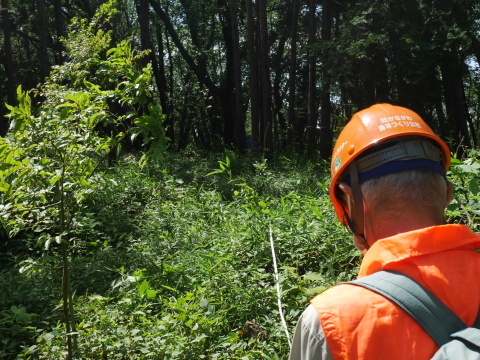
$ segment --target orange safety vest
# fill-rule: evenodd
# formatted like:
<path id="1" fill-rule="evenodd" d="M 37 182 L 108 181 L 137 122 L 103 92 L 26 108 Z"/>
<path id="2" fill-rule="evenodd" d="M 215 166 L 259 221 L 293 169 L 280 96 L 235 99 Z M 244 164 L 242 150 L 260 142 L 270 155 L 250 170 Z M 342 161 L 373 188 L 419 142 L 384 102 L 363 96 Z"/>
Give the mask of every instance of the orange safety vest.
<path id="1" fill-rule="evenodd" d="M 401 234 L 377 241 L 369 250 L 363 259 L 360 269 L 359 278 L 383 269 L 399 271 L 417 280 L 430 290 L 462 319 L 469 326 L 473 324 L 480 306 L 480 253 L 476 252 L 480 245 L 480 235 L 475 234 L 463 225 L 442 225 Z M 415 321 L 402 310 L 380 295 L 361 287 L 345 284 L 340 284 L 315 297 L 311 302 L 316 309 L 327 340 L 328 346 L 335 360 L 345 359 L 366 360 L 386 359 L 391 360 L 417 360 L 430 359 L 437 350 L 436 344 Z"/>

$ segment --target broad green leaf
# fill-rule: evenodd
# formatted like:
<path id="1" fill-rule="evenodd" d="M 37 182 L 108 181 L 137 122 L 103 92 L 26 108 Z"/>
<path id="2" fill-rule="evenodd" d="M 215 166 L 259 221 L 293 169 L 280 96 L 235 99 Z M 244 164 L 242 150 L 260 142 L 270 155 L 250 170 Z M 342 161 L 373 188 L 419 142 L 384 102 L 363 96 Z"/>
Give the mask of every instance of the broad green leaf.
<path id="1" fill-rule="evenodd" d="M 306 280 L 320 281 L 324 280 L 324 276 L 322 274 L 314 272 L 308 272 L 302 277 Z"/>
<path id="2" fill-rule="evenodd" d="M 148 289 L 146 293 L 147 297 L 150 298 L 155 298 L 157 293 L 156 292 L 155 290 L 149 289 Z"/>
<path id="3" fill-rule="evenodd" d="M 57 176 L 53 176 L 52 179 L 51 177 L 49 181 L 50 185 L 54 185 L 56 183 L 60 180 L 62 176 L 60 175 L 55 175 Z"/>
<path id="4" fill-rule="evenodd" d="M 138 288 L 138 292 L 143 296 L 149 287 L 148 281 L 146 280 L 144 280 L 140 285 Z"/>

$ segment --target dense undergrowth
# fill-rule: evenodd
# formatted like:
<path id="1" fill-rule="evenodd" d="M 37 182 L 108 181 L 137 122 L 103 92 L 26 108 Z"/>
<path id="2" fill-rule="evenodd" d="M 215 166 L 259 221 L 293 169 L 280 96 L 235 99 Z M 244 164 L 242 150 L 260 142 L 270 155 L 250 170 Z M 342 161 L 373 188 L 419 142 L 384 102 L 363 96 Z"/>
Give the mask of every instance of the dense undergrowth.
<path id="1" fill-rule="evenodd" d="M 81 220 L 70 248 L 70 259 L 79 349 L 83 359 L 196 359 L 285 358 L 288 351 L 287 335 L 280 321 L 270 240 L 274 242 L 279 271 L 283 309 L 290 334 L 298 316 L 312 294 L 339 281 L 352 278 L 359 259 L 350 242 L 348 234 L 335 221 L 326 196 L 327 183 L 326 166 L 284 158 L 271 163 L 255 160 L 250 156 L 199 154 L 193 152 L 187 155 L 170 157 L 164 166 L 140 168 L 134 158 L 126 159 L 105 173 L 107 181 L 86 199 L 83 213 L 75 215 Z M 65 356 L 65 336 L 62 321 L 60 288 L 61 284 L 60 260 L 55 245 L 45 252 L 35 245 L 35 234 L 26 232 L 5 243 L 2 250 L 4 259 L 0 287 L 2 349 L 4 358 L 58 359 Z"/>
<path id="2" fill-rule="evenodd" d="M 169 155 L 162 166 L 140 167 L 134 157 L 127 157 L 104 173 L 105 181 L 85 198 L 70 248 L 70 258 L 74 308 L 79 355 L 84 359 L 285 359 L 289 350 L 287 334 L 292 335 L 296 320 L 311 296 L 338 282 L 354 278 L 360 260 L 349 235 L 336 221 L 328 199 L 328 165 L 284 157 L 268 162 L 248 155 L 224 154 L 200 154 L 193 151 L 180 155 Z M 52 245 L 46 251 L 37 244 L 35 232 L 25 231 L 3 241 L 0 254 L 2 261 L 0 280 L 0 359 L 60 359 L 66 357 L 65 332 L 62 324 L 61 267 L 58 246 Z M 478 232 L 479 202 L 478 178 L 480 165 L 474 152 L 468 161 L 454 163 L 450 177 L 456 184 L 455 198 L 448 210 L 449 219 L 466 223 Z M 278 267 L 282 307 L 288 329 L 282 326 L 275 284 L 275 270 L 271 246 L 273 241 Z"/>

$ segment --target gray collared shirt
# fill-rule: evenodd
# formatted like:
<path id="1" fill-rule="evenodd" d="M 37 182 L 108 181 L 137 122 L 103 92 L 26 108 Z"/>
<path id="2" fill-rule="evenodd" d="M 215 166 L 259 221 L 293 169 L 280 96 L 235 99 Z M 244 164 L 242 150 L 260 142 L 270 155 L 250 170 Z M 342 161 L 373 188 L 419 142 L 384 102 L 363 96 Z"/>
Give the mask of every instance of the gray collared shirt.
<path id="1" fill-rule="evenodd" d="M 296 328 L 290 353 L 289 360 L 333 360 L 333 357 L 327 345 L 325 335 L 323 329 L 319 320 L 317 312 L 313 305 L 309 305 L 299 318 Z"/>

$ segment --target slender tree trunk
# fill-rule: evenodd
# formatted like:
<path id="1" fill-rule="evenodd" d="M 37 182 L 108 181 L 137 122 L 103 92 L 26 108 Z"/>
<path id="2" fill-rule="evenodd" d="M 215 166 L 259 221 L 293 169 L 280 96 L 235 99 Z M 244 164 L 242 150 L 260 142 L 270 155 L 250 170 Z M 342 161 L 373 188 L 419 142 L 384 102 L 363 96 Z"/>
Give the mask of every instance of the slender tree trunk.
<path id="1" fill-rule="evenodd" d="M 12 47 L 11 40 L 11 33 L 9 13 L 9 5 L 8 0 L 1 0 L 2 10 L 2 19 L 3 27 L 5 59 L 4 65 L 5 67 L 6 80 L 7 100 L 10 105 L 15 105 L 16 101 L 15 79 L 14 72 L 14 67 Z M 9 126 L 2 126 L 7 123 L 4 121 L 0 121 L 1 126 L 0 133 L 4 135 Z"/>
<path id="2" fill-rule="evenodd" d="M 179 133 L 177 148 L 179 150 L 183 150 L 188 144 L 188 139 L 190 135 L 191 121 L 191 116 L 189 116 L 188 106 L 189 100 L 189 94 L 191 90 L 190 81 L 190 77 L 191 79 L 190 73 L 186 73 L 184 84 L 183 106 L 182 104 L 181 114 L 178 125 Z"/>
<path id="3" fill-rule="evenodd" d="M 470 136 L 469 138 L 470 140 L 470 147 L 472 147 L 476 149 L 478 144 L 477 137 L 477 132 L 476 128 L 469 111 L 468 103 L 465 92 L 465 87 L 463 81 L 461 84 L 462 97 L 465 111 L 466 111 L 467 123 L 467 129 L 466 129 Z"/>
<path id="4" fill-rule="evenodd" d="M 363 81 L 363 99 L 364 107 L 368 107 L 376 103 L 375 82 L 375 71 L 374 62 L 369 58 L 361 60 L 362 73 Z M 369 54 L 369 57 L 372 55 L 372 51 L 367 50 L 367 54 Z"/>
<path id="5" fill-rule="evenodd" d="M 272 105 L 271 90 L 270 73 L 268 60 L 269 56 L 268 33 L 266 7 L 266 0 L 258 0 L 259 35 L 259 52 L 261 93 L 262 97 L 261 112 L 261 135 L 263 139 L 263 150 L 264 148 L 266 158 L 271 158 L 273 155 L 273 132 Z"/>
<path id="6" fill-rule="evenodd" d="M 287 132 L 287 127 L 286 120 L 282 111 L 283 105 L 283 99 L 281 95 L 281 81 L 283 72 L 282 61 L 284 54 L 285 46 L 287 39 L 288 33 L 285 31 L 278 41 L 277 53 L 273 57 L 272 70 L 273 68 L 275 74 L 273 84 L 273 107 L 274 131 L 273 135 L 275 140 L 280 140 L 280 147 L 285 149 L 286 143 L 285 139 Z"/>
<path id="7" fill-rule="evenodd" d="M 64 62 L 64 55 L 65 49 L 61 40 L 61 39 L 65 37 L 65 25 L 64 18 L 62 10 L 62 0 L 53 0 L 55 16 L 55 24 L 57 39 L 55 45 L 57 54 L 56 56 L 57 60 L 57 64 L 60 64 Z"/>
<path id="8" fill-rule="evenodd" d="M 166 130 L 166 135 L 170 140 L 172 145 L 176 144 L 175 143 L 175 128 L 173 120 L 173 115 L 172 102 L 169 96 L 167 89 L 167 82 L 166 69 L 164 59 L 164 41 L 163 32 L 160 24 L 157 20 L 156 25 L 156 33 L 158 52 L 158 56 L 155 57 L 158 59 L 158 75 L 159 79 L 157 83 L 162 109 L 163 114 L 166 115 L 166 119 L 164 123 Z M 167 40 L 168 42 L 168 35 Z"/>
<path id="9" fill-rule="evenodd" d="M 441 65 L 441 70 L 446 109 L 448 122 L 453 129 L 452 137 L 453 139 L 453 150 L 461 157 L 466 149 L 471 147 L 471 141 L 468 129 L 468 110 L 464 101 L 462 76 L 461 73 L 460 66 L 452 54 L 446 54 L 442 60 Z"/>
<path id="10" fill-rule="evenodd" d="M 173 103 L 174 95 L 174 71 L 173 56 L 170 41 L 168 34 L 165 34 L 165 42 L 168 59 L 168 67 L 169 71 L 168 82 L 168 97 L 169 115 L 171 119 L 170 122 L 171 123 L 172 141 L 174 141 L 174 134 L 175 118 L 174 116 L 175 112 L 174 101 Z M 168 16 L 168 1 L 167 6 L 165 10 Z M 167 136 L 169 133 L 167 129 Z"/>
<path id="11" fill-rule="evenodd" d="M 225 67 L 224 78 L 221 85 L 221 91 L 220 106 L 222 107 L 224 122 L 224 141 L 228 146 L 232 145 L 237 146 L 236 142 L 235 133 L 238 113 L 239 109 L 236 108 L 237 96 L 237 91 L 242 89 L 236 89 L 235 49 L 234 30 L 233 32 L 231 1 L 223 0 L 217 0 L 220 21 L 222 26 L 222 30 L 225 46 Z"/>
<path id="12" fill-rule="evenodd" d="M 163 59 L 163 47 L 162 39 L 160 30 L 157 29 L 157 40 L 159 37 L 159 45 L 158 43 L 159 55 L 157 59 L 151 39 L 150 27 L 149 4 L 148 0 L 136 0 L 136 8 L 140 26 L 140 30 L 141 50 L 151 50 L 148 56 L 144 58 L 142 66 L 146 66 L 149 61 L 151 62 L 156 85 L 158 90 L 162 109 L 162 113 L 166 116 L 166 121 L 162 124 L 167 127 L 166 135 L 167 135 L 173 143 L 174 140 L 173 124 L 170 122 L 169 109 L 167 102 L 165 85 L 166 81 L 164 72 Z"/>
<path id="13" fill-rule="evenodd" d="M 48 52 L 47 45 L 47 38 L 48 28 L 47 24 L 45 4 L 45 0 L 36 0 L 37 8 L 38 29 L 39 43 L 39 71 L 40 81 L 44 82 L 44 79 L 48 76 L 49 70 Z"/>
<path id="14" fill-rule="evenodd" d="M 246 0 L 247 18 L 248 56 L 249 54 L 249 75 L 250 97 L 250 111 L 252 134 L 251 133 L 252 141 L 252 149 L 255 153 L 261 148 L 260 129 L 260 103 L 259 94 L 260 90 L 259 85 L 259 63 L 257 47 L 258 42 L 256 40 L 256 27 L 254 17 L 254 12 L 252 0 Z"/>
<path id="15" fill-rule="evenodd" d="M 147 50 L 152 50 L 150 35 L 149 16 L 149 9 L 148 0 L 135 0 L 135 6 L 138 18 L 140 29 L 140 45 L 142 51 Z M 141 64 L 144 68 L 148 63 L 148 62 L 152 60 L 152 55 L 141 58 Z"/>
<path id="16" fill-rule="evenodd" d="M 241 76 L 241 62 L 240 45 L 237 16 L 237 0 L 230 0 L 231 32 L 232 30 L 233 49 L 232 47 L 233 55 L 234 78 L 235 92 L 235 112 L 234 135 L 234 139 L 236 148 L 242 150 L 246 149 L 245 115 L 243 108 L 243 100 Z"/>
<path id="17" fill-rule="evenodd" d="M 292 5 L 291 34 L 291 46 L 289 70 L 288 89 L 289 87 L 288 108 L 288 127 L 287 142 L 289 146 L 292 146 L 298 137 L 298 134 L 296 130 L 296 86 L 297 64 L 297 54 L 298 22 L 299 4 L 299 0 L 293 0 Z"/>
<path id="18" fill-rule="evenodd" d="M 68 256 L 68 238 L 63 238 L 60 244 L 60 248 L 62 260 L 62 288 L 63 310 L 68 353 L 67 360 L 79 359 L 78 340 L 73 303 L 71 283 L 70 268 Z M 65 174 L 65 163 L 62 168 L 61 179 L 61 185 L 60 190 L 61 194 L 61 198 L 59 206 L 60 223 L 59 232 L 64 237 L 67 229 L 66 202 L 65 190 L 64 186 L 66 181 Z"/>
<path id="19" fill-rule="evenodd" d="M 327 159 L 330 157 L 332 149 L 333 137 L 331 125 L 331 112 L 330 89 L 331 84 L 330 71 L 325 65 L 322 70 L 322 76 L 323 80 L 321 98 L 320 136 L 320 157 L 323 159 Z M 331 4 L 331 0 L 322 0 L 322 28 L 321 33 L 323 42 L 329 43 L 332 35 L 332 23 Z M 324 52 L 322 56 L 326 57 L 330 55 Z"/>
<path id="20" fill-rule="evenodd" d="M 316 57 L 314 49 L 314 46 L 316 42 L 316 0 L 309 0 L 309 16 L 308 14 L 309 23 L 308 42 L 309 46 L 308 67 L 308 114 L 307 137 L 307 144 L 308 152 L 311 156 L 315 153 L 317 120 L 317 102 L 316 79 Z"/>

